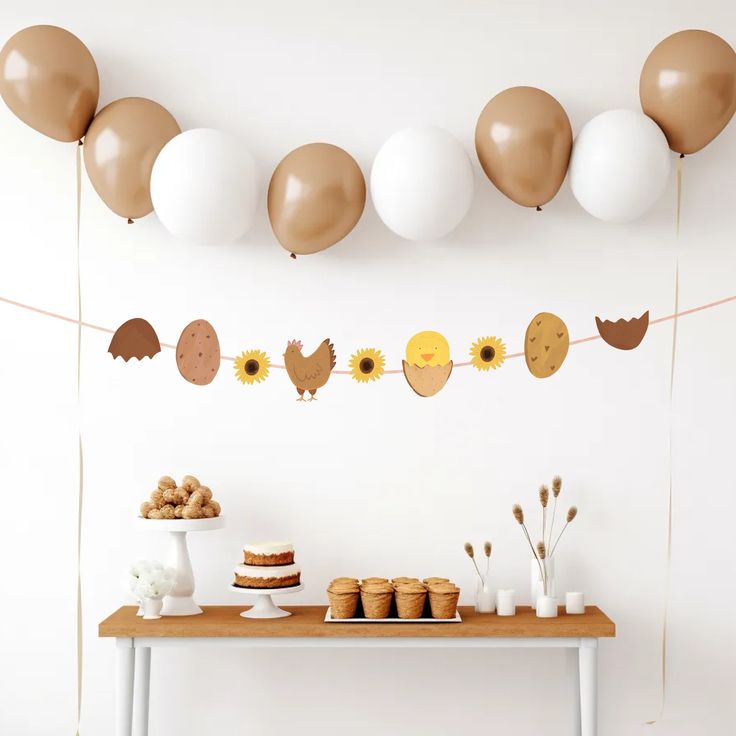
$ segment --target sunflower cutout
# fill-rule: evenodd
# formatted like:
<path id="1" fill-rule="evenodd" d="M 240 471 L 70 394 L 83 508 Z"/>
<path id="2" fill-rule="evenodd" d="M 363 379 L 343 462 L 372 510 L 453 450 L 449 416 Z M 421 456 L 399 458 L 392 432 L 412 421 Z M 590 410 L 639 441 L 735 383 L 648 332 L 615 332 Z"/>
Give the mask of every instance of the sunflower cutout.
<path id="1" fill-rule="evenodd" d="M 237 380 L 244 384 L 250 384 L 259 383 L 267 378 L 269 374 L 270 361 L 268 357 L 264 352 L 257 350 L 249 350 L 236 357 L 234 363 L 235 375 Z"/>
<path id="2" fill-rule="evenodd" d="M 487 371 L 492 368 L 494 370 L 502 365 L 504 361 L 506 353 L 506 347 L 501 339 L 494 337 L 482 337 L 472 344 L 470 352 L 472 365 L 481 371 Z"/>
<path id="3" fill-rule="evenodd" d="M 349 363 L 352 377 L 356 381 L 365 383 L 380 379 L 384 372 L 385 358 L 380 351 L 372 348 L 367 348 L 359 350 L 351 356 Z"/>

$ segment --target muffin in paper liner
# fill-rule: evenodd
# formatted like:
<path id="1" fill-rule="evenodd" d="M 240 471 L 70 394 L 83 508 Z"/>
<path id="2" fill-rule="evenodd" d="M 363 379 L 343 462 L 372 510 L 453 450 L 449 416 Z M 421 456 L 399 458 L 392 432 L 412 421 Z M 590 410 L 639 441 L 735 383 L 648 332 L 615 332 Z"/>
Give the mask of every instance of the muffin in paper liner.
<path id="1" fill-rule="evenodd" d="M 388 617 L 393 599 L 393 587 L 387 584 L 362 585 L 360 595 L 365 617 L 369 619 L 380 619 Z"/>
<path id="2" fill-rule="evenodd" d="M 353 589 L 336 587 L 329 587 L 327 592 L 330 605 L 332 618 L 337 619 L 347 619 L 354 618 L 356 613 L 360 594 L 357 588 Z"/>
<path id="3" fill-rule="evenodd" d="M 455 617 L 459 597 L 460 589 L 450 583 L 445 584 L 430 586 L 428 593 L 432 617 L 436 619 L 450 619 Z"/>
<path id="4" fill-rule="evenodd" d="M 395 597 L 398 617 L 404 619 L 414 619 L 421 618 L 424 610 L 427 594 L 426 589 L 421 585 L 407 585 L 398 585 L 395 592 Z"/>

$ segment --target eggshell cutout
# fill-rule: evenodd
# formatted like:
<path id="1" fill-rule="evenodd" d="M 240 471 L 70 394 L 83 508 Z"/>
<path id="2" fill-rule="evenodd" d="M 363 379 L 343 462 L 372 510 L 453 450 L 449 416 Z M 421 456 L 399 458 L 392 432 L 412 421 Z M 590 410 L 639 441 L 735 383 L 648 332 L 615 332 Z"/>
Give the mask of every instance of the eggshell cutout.
<path id="1" fill-rule="evenodd" d="M 402 363 L 403 372 L 408 383 L 415 393 L 423 397 L 430 397 L 438 393 L 445 385 L 450 376 L 453 366 L 452 361 L 444 365 L 419 367 L 415 365 L 411 365 L 404 360 Z"/>
<path id="2" fill-rule="evenodd" d="M 648 329 L 649 323 L 649 312 L 648 310 L 638 318 L 632 318 L 628 320 L 621 318 L 614 322 L 607 320 L 602 320 L 596 316 L 595 320 L 601 338 L 608 344 L 615 348 L 622 350 L 631 350 L 637 347 L 642 341 Z"/>

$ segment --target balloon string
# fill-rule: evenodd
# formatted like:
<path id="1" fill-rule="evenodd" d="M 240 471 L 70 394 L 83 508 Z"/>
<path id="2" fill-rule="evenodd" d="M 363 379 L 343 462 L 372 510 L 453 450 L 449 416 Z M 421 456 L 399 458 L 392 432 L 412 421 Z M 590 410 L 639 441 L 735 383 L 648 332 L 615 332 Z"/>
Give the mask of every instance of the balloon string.
<path id="1" fill-rule="evenodd" d="M 666 700 L 667 676 L 667 641 L 668 615 L 671 581 L 672 529 L 673 511 L 673 400 L 676 358 L 677 336 L 679 305 L 679 258 L 677 258 L 675 276 L 675 304 L 672 336 L 669 396 L 669 412 L 670 416 L 669 429 L 668 460 L 667 530 L 665 572 L 665 591 L 662 630 L 661 657 L 661 696 L 659 712 L 655 720 L 645 721 L 646 725 L 653 725 L 663 716 Z M 679 241 L 682 192 L 682 160 L 685 156 L 681 154 L 677 159 L 676 178 L 676 237 Z"/>
<path id="2" fill-rule="evenodd" d="M 680 154 L 677 160 L 676 167 L 676 237 L 679 239 L 681 214 L 682 188 L 683 172 L 683 165 L 682 165 L 684 154 Z"/>
<path id="3" fill-rule="evenodd" d="M 77 618 L 76 625 L 77 661 L 77 713 L 76 736 L 80 736 L 80 730 L 82 706 L 83 660 L 82 584 L 81 573 L 82 521 L 84 484 L 83 473 L 83 450 L 81 428 L 81 357 L 82 335 L 82 302 L 80 250 L 81 210 L 81 154 L 82 140 L 76 147 L 76 248 L 77 270 L 77 381 L 78 435 L 78 476 L 79 480 L 78 495 L 77 532 Z"/>

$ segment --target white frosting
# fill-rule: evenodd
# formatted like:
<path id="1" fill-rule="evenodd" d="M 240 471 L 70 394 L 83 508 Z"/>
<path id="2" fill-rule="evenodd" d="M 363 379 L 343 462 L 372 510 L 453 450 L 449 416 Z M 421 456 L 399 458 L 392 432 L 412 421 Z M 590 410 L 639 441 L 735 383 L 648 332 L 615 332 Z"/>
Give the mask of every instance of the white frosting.
<path id="1" fill-rule="evenodd" d="M 235 566 L 234 571 L 236 575 L 244 577 L 263 578 L 280 578 L 292 576 L 301 572 L 300 567 L 296 564 L 277 566 L 255 566 L 240 564 Z"/>
<path id="2" fill-rule="evenodd" d="M 278 541 L 268 541 L 264 542 L 260 542 L 244 545 L 244 551 L 257 555 L 273 555 L 294 552 L 294 548 L 291 543 Z"/>

